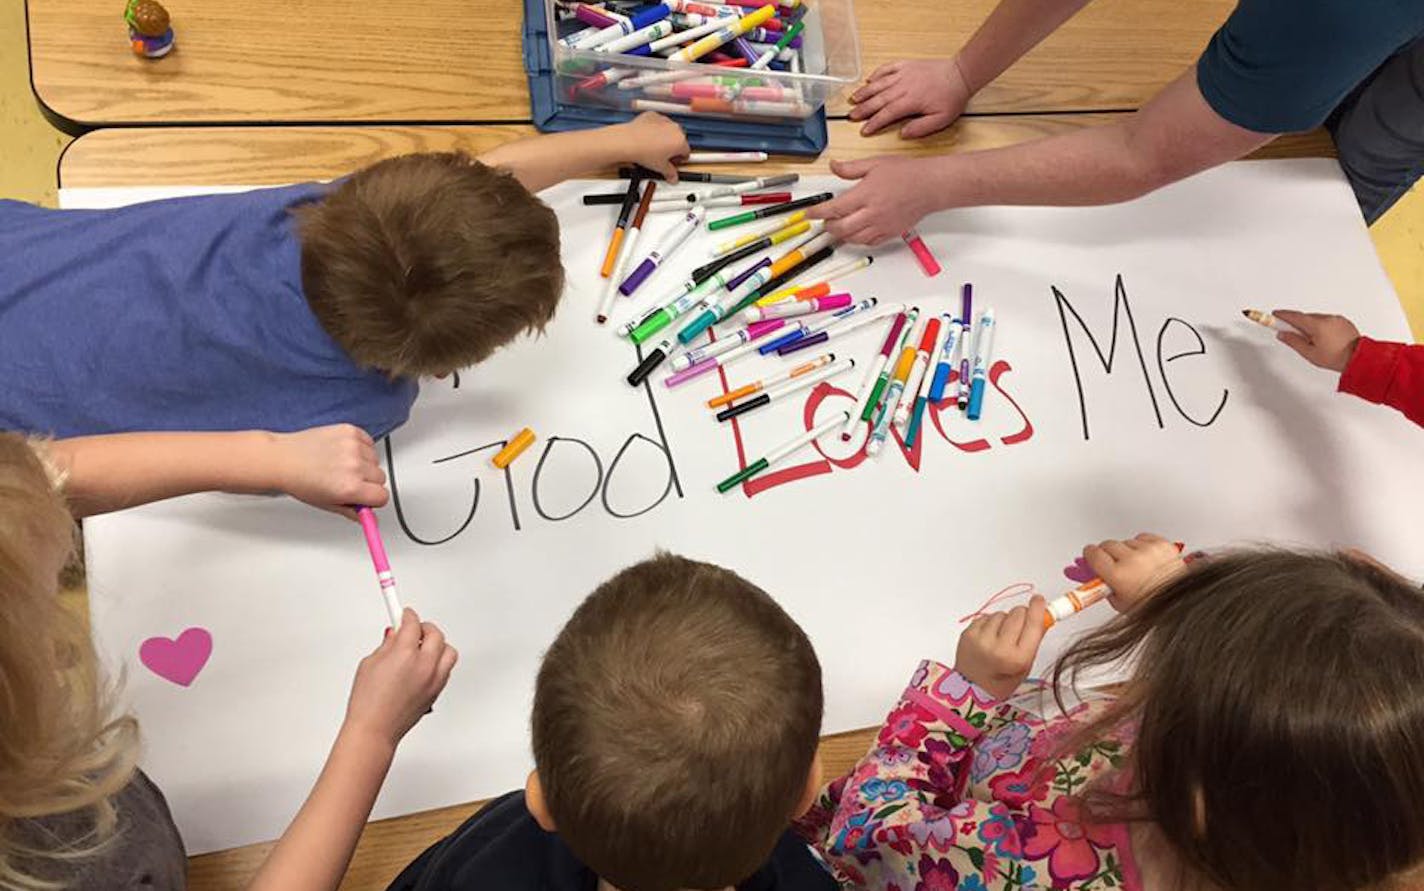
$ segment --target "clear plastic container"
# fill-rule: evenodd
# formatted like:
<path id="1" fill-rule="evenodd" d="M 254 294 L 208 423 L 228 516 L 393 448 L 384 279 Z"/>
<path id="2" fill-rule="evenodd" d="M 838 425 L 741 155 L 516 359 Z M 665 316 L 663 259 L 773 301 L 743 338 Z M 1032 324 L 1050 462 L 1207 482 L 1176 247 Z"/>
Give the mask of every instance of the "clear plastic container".
<path id="1" fill-rule="evenodd" d="M 791 70 L 735 68 L 704 63 L 675 62 L 657 55 L 643 56 L 569 48 L 559 40 L 589 26 L 558 11 L 553 0 L 544 0 L 547 18 L 550 58 L 553 62 L 560 103 L 635 112 L 646 110 L 749 122 L 799 120 L 813 115 L 860 78 L 860 57 L 853 0 L 804 0 L 802 42 Z"/>

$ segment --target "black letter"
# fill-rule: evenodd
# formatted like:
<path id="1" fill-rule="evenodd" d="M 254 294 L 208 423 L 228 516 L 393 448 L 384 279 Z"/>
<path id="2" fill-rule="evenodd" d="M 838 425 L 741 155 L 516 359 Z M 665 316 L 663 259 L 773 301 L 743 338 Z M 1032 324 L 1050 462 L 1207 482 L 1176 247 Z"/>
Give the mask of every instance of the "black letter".
<path id="1" fill-rule="evenodd" d="M 1223 389 L 1221 399 L 1211 416 L 1204 422 L 1198 421 L 1187 413 L 1176 398 L 1165 370 L 1165 363 L 1188 356 L 1205 354 L 1206 348 L 1202 337 L 1193 326 L 1178 318 L 1169 317 L 1159 330 L 1157 341 L 1157 358 L 1159 370 L 1164 386 L 1175 408 L 1182 417 L 1197 426 L 1202 427 L 1210 426 L 1217 419 L 1225 405 L 1229 394 L 1229 390 Z M 1164 359 L 1162 353 L 1164 335 L 1172 323 L 1180 324 L 1194 335 L 1198 346 L 1195 350 L 1178 353 Z"/>
<path id="2" fill-rule="evenodd" d="M 1113 324 L 1108 352 L 1105 357 L 1096 339 L 1076 310 L 1056 287 L 1051 288 L 1056 301 L 1076 385 L 1085 440 L 1090 439 L 1085 396 L 1081 377 L 1068 327 L 1065 309 L 1072 314 L 1079 326 L 1087 335 L 1106 373 L 1112 373 L 1118 336 L 1120 312 L 1126 315 L 1136 353 L 1159 429 L 1164 426 L 1152 383 L 1148 373 L 1122 277 L 1118 275 L 1115 282 Z"/>

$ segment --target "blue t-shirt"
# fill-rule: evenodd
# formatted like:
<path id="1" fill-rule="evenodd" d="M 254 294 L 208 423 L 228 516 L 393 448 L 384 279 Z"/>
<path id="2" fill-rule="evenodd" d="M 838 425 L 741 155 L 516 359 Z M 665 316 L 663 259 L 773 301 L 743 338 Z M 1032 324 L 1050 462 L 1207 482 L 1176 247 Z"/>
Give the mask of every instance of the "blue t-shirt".
<path id="1" fill-rule="evenodd" d="M 307 184 L 242 193 L 178 198 L 103 210 L 52 210 L 0 199 L 0 429 L 61 437 L 131 431 L 259 429 L 286 432 L 338 422 L 353 423 L 380 437 L 405 421 L 418 391 L 417 382 L 358 367 L 319 324 L 302 293 L 299 243 L 289 208 L 321 197 L 327 186 Z"/>
<path id="2" fill-rule="evenodd" d="M 1198 63 L 1197 82 L 1206 101 L 1220 115 L 1236 125 L 1261 133 L 1282 133 L 1308 130 L 1320 125 L 1350 92 L 1392 54 L 1424 33 L 1424 0 L 1242 0 L 1210 41 Z"/>

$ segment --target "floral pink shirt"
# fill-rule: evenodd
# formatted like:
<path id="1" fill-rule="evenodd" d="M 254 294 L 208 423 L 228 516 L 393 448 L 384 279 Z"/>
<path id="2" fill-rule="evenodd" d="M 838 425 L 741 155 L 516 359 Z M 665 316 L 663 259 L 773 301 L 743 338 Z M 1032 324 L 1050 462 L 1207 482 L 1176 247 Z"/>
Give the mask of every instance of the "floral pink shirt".
<path id="1" fill-rule="evenodd" d="M 873 891 L 1006 891 L 1010 889 L 1141 890 L 1126 825 L 1087 825 L 1082 821 L 1076 796 L 1091 781 L 1115 782 L 1128 740 L 1110 737 L 1065 757 L 1056 757 L 1065 737 L 1106 703 L 1083 703 L 1064 717 L 1046 721 L 1008 702 L 1003 703 L 943 664 L 924 661 L 879 733 L 875 744 L 852 773 L 831 783 L 796 828 L 817 847 L 843 884 Z M 1040 682 L 1029 682 L 1015 694 L 1014 702 L 1045 690 Z"/>

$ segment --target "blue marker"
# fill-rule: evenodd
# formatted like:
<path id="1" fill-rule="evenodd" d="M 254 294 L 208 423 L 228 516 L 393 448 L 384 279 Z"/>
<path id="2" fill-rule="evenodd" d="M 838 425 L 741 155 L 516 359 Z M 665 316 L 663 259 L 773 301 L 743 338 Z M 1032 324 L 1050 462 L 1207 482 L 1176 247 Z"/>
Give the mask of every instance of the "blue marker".
<path id="1" fill-rule="evenodd" d="M 995 324 L 993 308 L 988 308 L 982 313 L 978 325 L 978 332 L 976 340 L 971 389 L 968 401 L 968 420 L 976 420 L 980 419 L 992 347 L 992 340 Z"/>
<path id="2" fill-rule="evenodd" d="M 928 393 L 928 402 L 937 403 L 943 399 L 954 365 L 954 355 L 960 339 L 960 325 L 948 314 L 942 314 L 943 324 L 948 333 L 943 344 Z"/>

